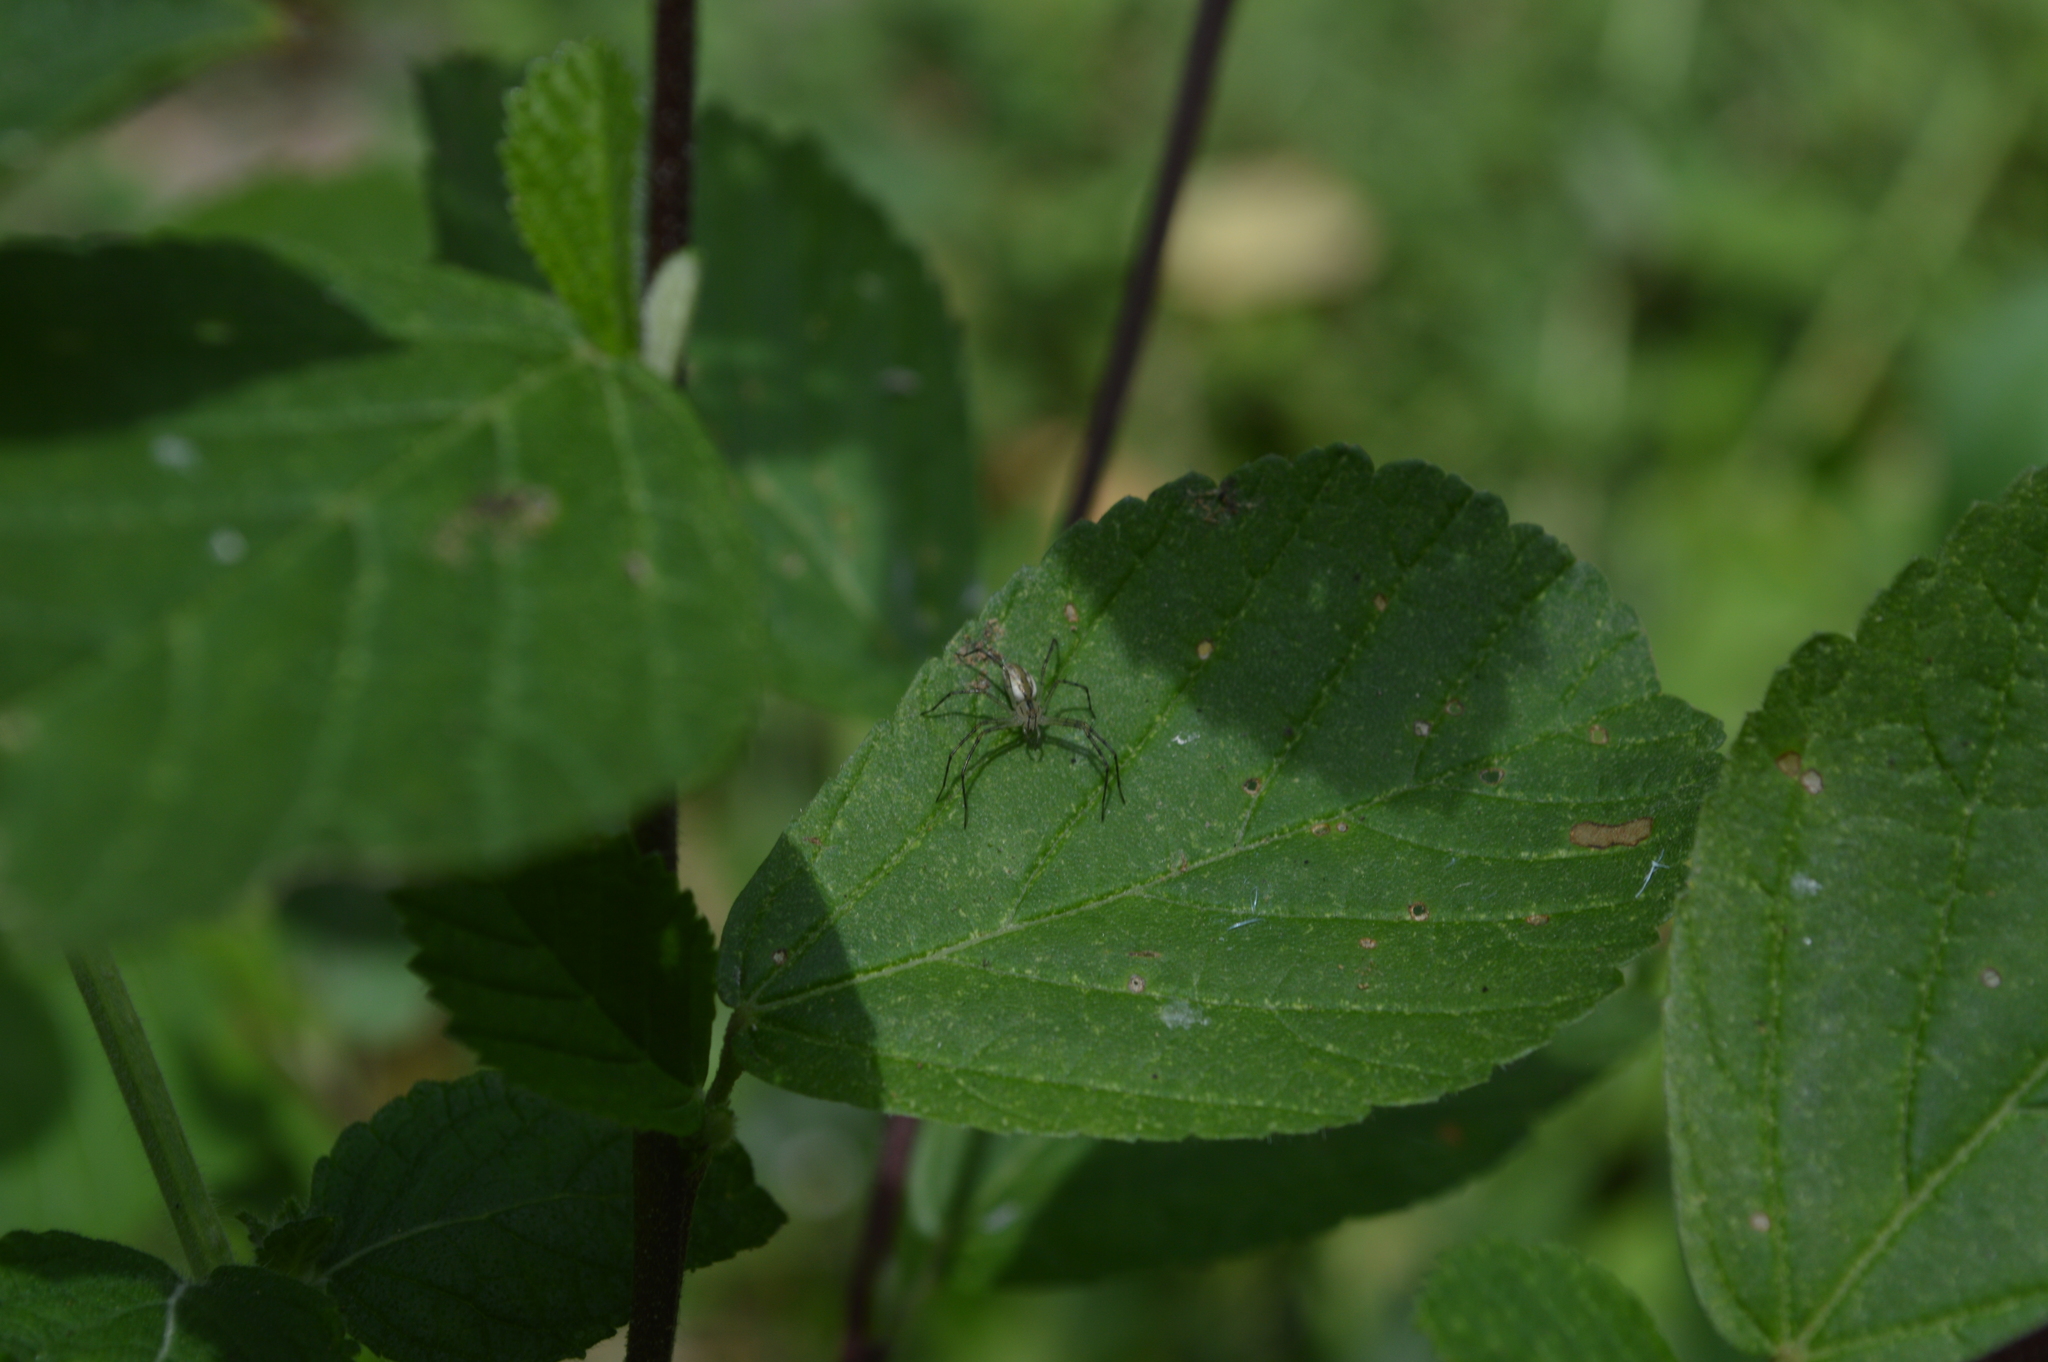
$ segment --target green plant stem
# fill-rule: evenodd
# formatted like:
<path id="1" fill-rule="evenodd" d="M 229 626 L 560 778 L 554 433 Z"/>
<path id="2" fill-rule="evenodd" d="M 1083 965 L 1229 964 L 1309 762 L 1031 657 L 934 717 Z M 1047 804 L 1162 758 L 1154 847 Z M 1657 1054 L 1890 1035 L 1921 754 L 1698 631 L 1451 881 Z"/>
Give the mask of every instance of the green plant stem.
<path id="1" fill-rule="evenodd" d="M 191 1276 L 197 1281 L 234 1258 L 227 1232 L 210 1199 L 129 992 L 111 956 L 103 950 L 89 948 L 69 955 L 73 976 L 108 1059 L 183 1248 Z"/>

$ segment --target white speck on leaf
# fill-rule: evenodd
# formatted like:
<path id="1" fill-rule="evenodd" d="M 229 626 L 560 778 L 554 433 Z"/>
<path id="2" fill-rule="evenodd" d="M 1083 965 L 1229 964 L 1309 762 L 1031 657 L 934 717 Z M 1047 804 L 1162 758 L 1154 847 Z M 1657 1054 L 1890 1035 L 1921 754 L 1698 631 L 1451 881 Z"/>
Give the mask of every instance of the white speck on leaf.
<path id="1" fill-rule="evenodd" d="M 1171 740 L 1174 745 L 1183 746 L 1198 740 L 1202 736 L 1198 733 L 1190 734 L 1176 734 Z"/>
<path id="2" fill-rule="evenodd" d="M 1669 867 L 1661 861 L 1661 856 L 1653 853 L 1653 859 L 1635 896 L 1636 899 L 1640 899 L 1648 887 L 1651 880 L 1657 871 Z"/>
<path id="3" fill-rule="evenodd" d="M 1771 1219 L 1766 1213 L 1756 1212 L 1751 1215 L 1748 1221 L 1750 1228 L 1758 1232 L 1767 1232 L 1771 1226 Z"/>
<path id="4" fill-rule="evenodd" d="M 1802 873 L 1795 873 L 1790 877 L 1789 886 L 1793 894 L 1805 897 L 1812 897 L 1820 893 L 1822 886 L 1818 881 Z"/>
<path id="5" fill-rule="evenodd" d="M 1986 988 L 1998 988 L 2002 982 L 2002 977 L 1998 970 L 1991 968 L 1986 968 L 1981 973 L 1980 980 Z"/>
<path id="6" fill-rule="evenodd" d="M 246 555 L 248 548 L 246 537 L 239 531 L 231 527 L 223 527 L 215 530 L 208 538 L 208 547 L 213 558 L 223 565 L 232 565 L 242 560 Z"/>
<path id="7" fill-rule="evenodd" d="M 1159 1008 L 1159 1020 L 1170 1029 L 1184 1029 L 1209 1025 L 1209 1020 L 1201 1010 L 1184 1000 L 1177 1000 Z"/>

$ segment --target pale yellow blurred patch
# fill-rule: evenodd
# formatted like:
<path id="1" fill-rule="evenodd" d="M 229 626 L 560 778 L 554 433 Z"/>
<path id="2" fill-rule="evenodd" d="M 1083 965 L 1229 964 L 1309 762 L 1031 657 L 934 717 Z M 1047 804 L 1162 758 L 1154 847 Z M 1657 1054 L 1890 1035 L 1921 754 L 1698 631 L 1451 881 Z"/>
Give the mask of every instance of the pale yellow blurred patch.
<path id="1" fill-rule="evenodd" d="M 1382 235 L 1367 199 L 1354 184 L 1312 162 L 1286 155 L 1205 166 L 1190 178 L 1177 208 L 1163 267 L 1168 295 L 1180 307 L 1199 313 L 1225 315 L 1335 300 L 1359 289 L 1376 275 L 1383 256 Z"/>

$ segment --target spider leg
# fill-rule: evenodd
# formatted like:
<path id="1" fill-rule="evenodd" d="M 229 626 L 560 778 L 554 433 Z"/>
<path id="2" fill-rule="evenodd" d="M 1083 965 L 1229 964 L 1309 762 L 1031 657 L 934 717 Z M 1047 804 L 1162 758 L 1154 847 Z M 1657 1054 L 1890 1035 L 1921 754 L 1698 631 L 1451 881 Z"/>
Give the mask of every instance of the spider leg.
<path id="1" fill-rule="evenodd" d="M 1092 694 L 1087 686 L 1079 682 L 1063 678 L 1052 681 L 1047 688 L 1048 692 L 1061 686 L 1065 686 L 1081 690 L 1084 696 L 1084 702 L 1091 718 L 1096 717 L 1092 702 Z"/>
<path id="2" fill-rule="evenodd" d="M 969 825 L 969 802 L 970 774 L 974 769 L 973 754 L 976 749 L 970 749 L 969 761 L 963 763 L 959 782 L 962 794 L 963 816 L 963 829 Z M 1025 743 L 1025 739 L 1019 736 L 1005 746 L 1000 746 L 988 754 L 978 769 L 984 770 L 997 759 Z"/>
<path id="3" fill-rule="evenodd" d="M 992 733 L 1010 725 L 1006 719 L 989 717 L 981 719 L 956 742 L 949 753 L 939 792 L 935 801 L 943 800 L 946 790 L 953 782 L 952 767 L 962 748 L 972 743 L 978 747 L 980 740 Z M 968 760 L 961 762 L 963 776 L 972 759 L 974 748 L 969 748 Z M 963 784 L 963 801 L 965 796 Z"/>
<path id="4" fill-rule="evenodd" d="M 1121 782 L 1120 759 L 1115 748 L 1090 724 L 1075 718 L 1055 716 L 1047 719 L 1047 723 L 1068 727 L 1080 731 L 1099 761 L 1106 757 L 1106 764 L 1103 773 L 1103 787 L 1099 817 L 1106 819 L 1106 804 L 1110 785 L 1113 779 L 1120 803 L 1127 803 Z"/>
<path id="5" fill-rule="evenodd" d="M 942 696 L 929 707 L 921 712 L 921 717 L 932 717 L 938 713 L 940 706 L 959 696 L 973 696 L 988 693 L 986 687 L 981 685 L 969 685 L 949 692 Z"/>

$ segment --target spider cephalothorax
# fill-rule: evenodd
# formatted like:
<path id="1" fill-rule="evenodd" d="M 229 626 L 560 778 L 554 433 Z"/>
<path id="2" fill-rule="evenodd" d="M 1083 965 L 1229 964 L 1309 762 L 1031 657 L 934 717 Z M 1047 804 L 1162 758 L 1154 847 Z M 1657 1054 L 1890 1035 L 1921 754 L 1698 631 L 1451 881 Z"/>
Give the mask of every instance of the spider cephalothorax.
<path id="1" fill-rule="evenodd" d="M 974 679 L 944 696 L 923 712 L 927 718 L 942 713 L 941 707 L 954 698 L 968 697 L 969 710 L 943 712 L 975 721 L 950 751 L 937 798 L 942 799 L 955 783 L 961 790 L 964 826 L 968 820 L 968 786 L 983 740 L 1000 733 L 1015 733 L 1013 740 L 988 753 L 983 765 L 1019 748 L 1037 751 L 1047 741 L 1049 729 L 1071 729 L 1081 735 L 1082 745 L 1054 737 L 1053 742 L 1081 753 L 1102 768 L 1103 780 L 1099 817 L 1106 817 L 1107 799 L 1112 780 L 1122 801 L 1120 762 L 1113 746 L 1078 711 L 1084 707 L 1090 719 L 1096 718 L 1090 690 L 1080 682 L 1062 678 L 1041 682 L 1057 657 L 1058 639 L 1052 639 L 1037 676 L 982 641 L 955 653 L 954 660 L 974 674 Z M 1049 698 L 1062 685 L 1082 692 L 1083 704 L 1055 713 Z M 971 708 L 974 698 L 994 694 L 1007 704 L 1006 714 L 984 715 Z"/>

